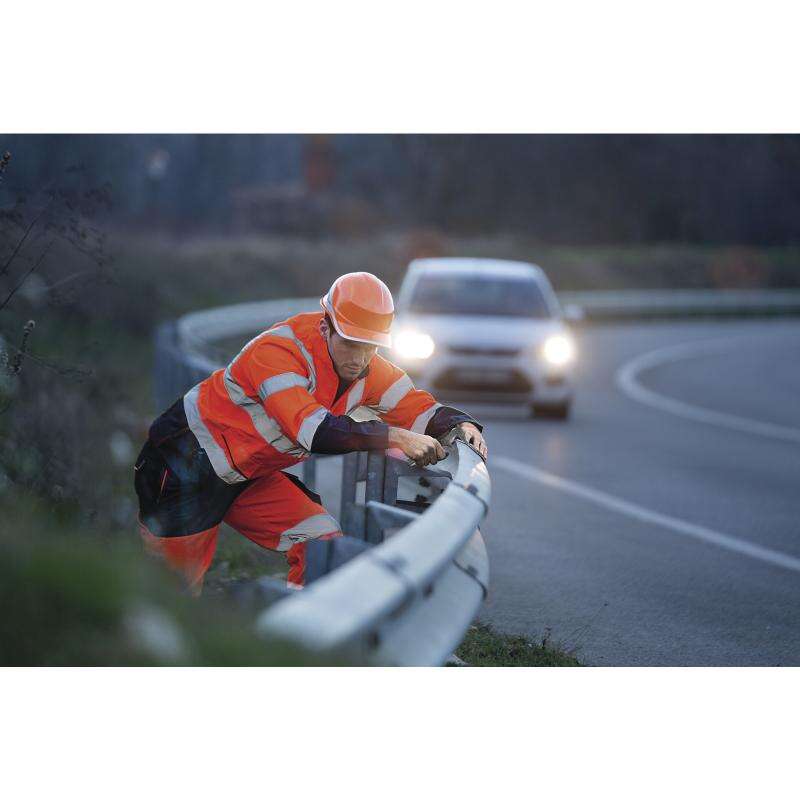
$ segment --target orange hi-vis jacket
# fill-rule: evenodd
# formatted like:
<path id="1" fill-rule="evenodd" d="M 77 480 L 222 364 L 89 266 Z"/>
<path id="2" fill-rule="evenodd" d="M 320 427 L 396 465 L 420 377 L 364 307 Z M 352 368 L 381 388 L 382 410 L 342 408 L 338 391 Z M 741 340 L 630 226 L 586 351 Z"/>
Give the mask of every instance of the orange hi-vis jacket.
<path id="1" fill-rule="evenodd" d="M 416 389 L 406 373 L 377 354 L 371 360 L 366 370 L 336 399 L 340 381 L 320 330 L 322 312 L 300 314 L 278 323 L 249 342 L 226 369 L 219 369 L 184 396 L 184 407 L 189 426 L 206 453 L 217 475 L 228 484 L 250 480 L 296 464 L 309 456 L 316 431 L 328 413 L 341 416 L 363 406 L 373 410 L 384 423 L 422 433 L 440 405 L 429 392 Z"/>

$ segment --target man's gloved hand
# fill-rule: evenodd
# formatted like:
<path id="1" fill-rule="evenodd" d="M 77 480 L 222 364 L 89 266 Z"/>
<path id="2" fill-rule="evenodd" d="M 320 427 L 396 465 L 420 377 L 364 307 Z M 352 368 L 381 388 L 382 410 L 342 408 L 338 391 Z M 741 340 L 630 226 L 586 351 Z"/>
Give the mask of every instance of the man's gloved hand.
<path id="1" fill-rule="evenodd" d="M 467 422 L 462 422 L 453 429 L 454 436 L 464 441 L 470 445 L 486 460 L 488 455 L 488 449 L 482 434 L 474 424 Z"/>

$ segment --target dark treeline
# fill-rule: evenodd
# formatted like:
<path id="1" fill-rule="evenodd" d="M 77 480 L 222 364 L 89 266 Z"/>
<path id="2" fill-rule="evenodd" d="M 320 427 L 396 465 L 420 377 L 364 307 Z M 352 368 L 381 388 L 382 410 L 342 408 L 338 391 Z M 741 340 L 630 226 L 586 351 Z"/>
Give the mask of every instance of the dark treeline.
<path id="1" fill-rule="evenodd" d="M 326 136 L 272 135 L 16 135 L 0 135 L 0 148 L 13 154 L 5 188 L 22 194 L 57 181 L 76 168 L 97 185 L 109 184 L 117 225 L 178 231 L 270 231 L 312 234 L 335 232 L 362 233 L 385 227 L 426 226 L 471 233 L 518 232 L 552 243 L 631 243 L 670 242 L 759 245 L 800 243 L 800 136 L 710 135 L 348 135 Z"/>

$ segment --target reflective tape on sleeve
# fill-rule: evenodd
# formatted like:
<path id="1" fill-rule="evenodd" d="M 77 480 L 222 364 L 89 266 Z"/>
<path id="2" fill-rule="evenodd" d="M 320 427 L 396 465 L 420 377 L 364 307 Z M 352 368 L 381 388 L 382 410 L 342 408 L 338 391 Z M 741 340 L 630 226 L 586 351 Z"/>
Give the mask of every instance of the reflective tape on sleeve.
<path id="1" fill-rule="evenodd" d="M 329 412 L 324 408 L 320 408 L 307 416 L 302 423 L 299 429 L 297 439 L 299 445 L 305 449 L 310 451 L 314 436 L 317 429 Z"/>
<path id="2" fill-rule="evenodd" d="M 281 374 L 268 378 L 261 383 L 258 390 L 259 396 L 263 402 L 270 396 L 286 389 L 294 387 L 301 387 L 307 389 L 310 385 L 308 379 L 295 373 L 289 373 Z"/>
<path id="3" fill-rule="evenodd" d="M 408 393 L 414 389 L 413 381 L 404 373 L 400 378 L 393 383 L 384 393 L 381 397 L 377 406 L 378 412 L 385 413 L 391 411 Z"/>
<path id="4" fill-rule="evenodd" d="M 414 421 L 410 429 L 413 432 L 424 434 L 428 424 L 438 409 L 443 407 L 441 403 L 434 403 L 430 408 L 420 414 Z"/>
<path id="5" fill-rule="evenodd" d="M 287 339 L 293 342 L 299 349 L 309 368 L 309 393 L 313 393 L 316 387 L 316 373 L 314 361 L 311 355 L 301 340 L 295 334 L 291 327 L 287 325 L 283 325 L 266 331 L 261 335 L 268 336 L 275 336 Z"/>
<path id="6" fill-rule="evenodd" d="M 350 412 L 361 404 L 363 396 L 366 380 L 362 378 L 350 389 L 347 401 L 346 412 Z"/>
<path id="7" fill-rule="evenodd" d="M 268 416 L 262 404 L 255 399 L 248 396 L 233 377 L 229 366 L 224 375 L 224 384 L 231 401 L 242 408 L 249 415 L 255 429 L 266 442 L 280 452 L 296 457 L 307 455 L 307 449 L 297 445 L 285 435 L 280 426 L 275 420 Z"/>

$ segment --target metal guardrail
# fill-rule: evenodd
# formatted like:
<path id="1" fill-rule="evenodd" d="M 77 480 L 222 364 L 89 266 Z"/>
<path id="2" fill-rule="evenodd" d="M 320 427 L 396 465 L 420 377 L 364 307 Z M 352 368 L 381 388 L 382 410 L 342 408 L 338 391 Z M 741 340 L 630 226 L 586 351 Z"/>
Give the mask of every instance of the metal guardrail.
<path id="1" fill-rule="evenodd" d="M 571 292 L 559 292 L 558 297 L 562 306 L 578 306 L 587 320 L 641 319 L 647 318 L 699 316 L 779 315 L 800 314 L 800 289 L 762 290 L 710 290 L 626 290 Z"/>
<path id="2" fill-rule="evenodd" d="M 487 512 L 490 496 L 490 478 L 481 457 L 459 440 L 449 447 L 448 458 L 437 466 L 436 472 L 451 479 L 439 496 L 421 516 L 378 501 L 368 501 L 365 508 L 369 522 L 379 528 L 403 525 L 402 531 L 309 585 L 306 589 L 268 608 L 257 620 L 257 629 L 263 633 L 293 640 L 318 653 L 342 651 L 355 654 L 360 662 L 399 665 L 442 664 L 458 645 L 488 590 L 488 559 L 478 525 Z"/>
<path id="3" fill-rule="evenodd" d="M 352 453 L 343 457 L 340 521 L 346 537 L 308 544 L 305 590 L 285 593 L 265 579 L 260 591 L 251 592 L 249 597 L 274 601 L 258 618 L 257 629 L 266 635 L 293 640 L 318 653 L 340 653 L 356 663 L 441 665 L 462 639 L 488 590 L 488 556 L 477 526 L 488 510 L 491 489 L 488 471 L 480 456 L 461 440 L 447 443 L 448 458 L 434 467 L 422 470 L 391 453 Z M 256 333 L 293 314 L 318 309 L 318 298 L 243 304 L 191 313 L 156 330 L 155 391 L 157 407 L 163 408 L 231 358 L 219 341 Z M 417 481 L 415 499 L 397 499 L 400 480 Z M 303 481 L 314 488 L 317 456 L 303 462 Z M 363 482 L 363 501 L 357 487 Z"/>

